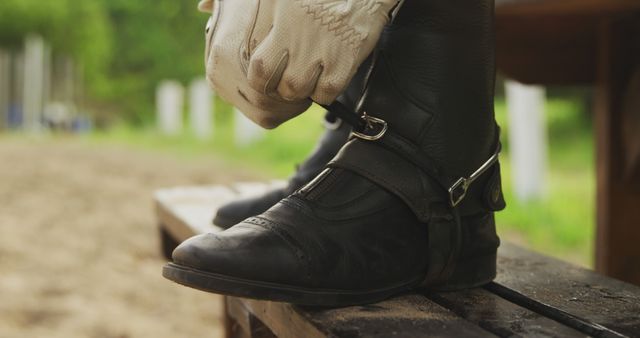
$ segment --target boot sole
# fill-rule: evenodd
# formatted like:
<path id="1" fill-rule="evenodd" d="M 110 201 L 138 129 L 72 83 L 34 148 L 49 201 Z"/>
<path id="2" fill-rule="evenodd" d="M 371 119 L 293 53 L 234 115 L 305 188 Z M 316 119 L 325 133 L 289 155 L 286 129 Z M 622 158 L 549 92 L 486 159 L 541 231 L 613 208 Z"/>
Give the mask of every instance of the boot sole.
<path id="1" fill-rule="evenodd" d="M 237 297 L 291 303 L 299 305 L 326 307 L 337 307 L 366 304 L 378 302 L 398 294 L 414 289 L 419 286 L 422 278 L 418 278 L 405 284 L 389 288 L 359 292 L 324 289 L 310 289 L 281 284 L 250 280 L 217 274 L 191 268 L 172 263 L 168 263 L 163 269 L 163 277 L 182 285 L 209 292 Z"/>
<path id="2" fill-rule="evenodd" d="M 432 291 L 454 291 L 479 287 L 489 283 L 496 277 L 496 254 L 490 255 L 469 258 L 459 262 L 450 279 L 442 285 L 420 287 L 423 277 L 418 278 L 401 285 L 383 289 L 371 290 L 358 292 L 339 290 L 302 288 L 288 285 L 250 280 L 213 273 L 187 267 L 173 263 L 168 263 L 163 269 L 163 277 L 182 285 L 209 292 L 237 297 L 291 303 L 300 305 L 324 307 L 337 307 L 375 303 L 399 294 L 420 288 Z"/>

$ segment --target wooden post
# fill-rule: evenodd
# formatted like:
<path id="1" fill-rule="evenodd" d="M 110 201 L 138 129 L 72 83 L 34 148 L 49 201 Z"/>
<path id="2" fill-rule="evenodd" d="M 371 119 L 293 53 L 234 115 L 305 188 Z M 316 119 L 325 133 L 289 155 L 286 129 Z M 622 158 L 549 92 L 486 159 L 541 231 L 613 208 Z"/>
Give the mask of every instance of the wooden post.
<path id="1" fill-rule="evenodd" d="M 638 155 L 633 153 L 634 149 L 630 135 L 640 136 L 640 124 L 628 124 L 632 121 L 637 121 L 639 107 L 629 108 L 640 94 L 640 88 L 631 88 L 633 74 L 640 66 L 640 19 L 636 16 L 634 21 L 609 21 L 600 26 L 598 36 L 599 40 L 598 79 L 596 94 L 596 105 L 595 126 L 598 137 L 597 146 L 597 175 L 598 179 L 597 194 L 597 214 L 596 269 L 600 272 L 619 279 L 640 285 L 640 170 L 633 162 Z"/>
<path id="2" fill-rule="evenodd" d="M 543 86 L 526 85 L 509 80 L 505 82 L 509 122 L 509 133 L 510 159 L 512 166 L 512 177 L 515 196 L 521 201 L 541 198 L 545 191 L 545 180 L 547 168 L 547 136 L 545 118 L 545 108 L 546 94 Z"/>

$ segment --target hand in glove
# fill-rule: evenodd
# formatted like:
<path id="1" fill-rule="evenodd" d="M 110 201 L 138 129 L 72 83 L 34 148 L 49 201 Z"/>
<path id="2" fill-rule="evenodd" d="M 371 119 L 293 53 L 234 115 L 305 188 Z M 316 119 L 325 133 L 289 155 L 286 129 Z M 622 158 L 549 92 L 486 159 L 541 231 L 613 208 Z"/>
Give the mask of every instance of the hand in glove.
<path id="1" fill-rule="evenodd" d="M 224 98 L 236 106 L 255 122 L 266 128 L 272 128 L 306 110 L 311 103 L 310 98 L 319 103 L 330 104 L 346 87 L 360 65 L 372 51 L 398 0 L 203 0 L 200 5 L 200 9 L 213 12 L 207 37 L 207 50 L 206 54 L 207 76 L 215 90 Z"/>

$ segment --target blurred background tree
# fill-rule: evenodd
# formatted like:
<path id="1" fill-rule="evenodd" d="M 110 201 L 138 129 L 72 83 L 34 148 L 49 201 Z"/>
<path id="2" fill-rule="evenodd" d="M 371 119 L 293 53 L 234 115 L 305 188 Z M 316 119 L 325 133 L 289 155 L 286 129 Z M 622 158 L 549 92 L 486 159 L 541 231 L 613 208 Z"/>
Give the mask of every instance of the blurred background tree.
<path id="1" fill-rule="evenodd" d="M 205 15 L 197 12 L 195 7 L 196 1 L 154 0 L 141 0 L 137 1 L 121 0 L 100 0 L 111 24 L 111 35 L 113 44 L 107 64 L 109 85 L 100 97 L 110 103 L 125 97 L 126 100 L 118 102 L 118 109 L 125 119 L 135 124 L 143 124 L 153 119 L 153 108 L 150 104 L 153 100 L 156 86 L 162 80 L 168 78 L 179 80 L 185 84 L 204 73 L 203 59 Z"/>
<path id="2" fill-rule="evenodd" d="M 26 35 L 36 33 L 48 40 L 54 53 L 70 55 L 78 62 L 84 74 L 86 95 L 85 102 L 91 109 L 98 124 L 103 126 L 119 118 L 135 125 L 141 125 L 153 119 L 153 98 L 156 85 L 161 79 L 172 78 L 186 83 L 204 72 L 202 57 L 204 26 L 206 15 L 196 12 L 196 1 L 156 0 L 100 0 L 84 1 L 62 0 L 51 1 L 29 0 L 2 0 L 0 4 L 0 47 L 17 49 L 21 47 Z"/>

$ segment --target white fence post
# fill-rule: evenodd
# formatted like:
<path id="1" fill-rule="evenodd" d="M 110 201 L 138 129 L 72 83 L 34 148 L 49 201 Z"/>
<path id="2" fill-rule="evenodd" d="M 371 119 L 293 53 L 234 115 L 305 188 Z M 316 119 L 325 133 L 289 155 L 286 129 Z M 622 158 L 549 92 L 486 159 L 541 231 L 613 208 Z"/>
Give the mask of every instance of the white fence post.
<path id="1" fill-rule="evenodd" d="M 206 80 L 204 79 L 196 79 L 191 83 L 189 91 L 190 95 L 190 121 L 191 129 L 198 139 L 207 139 L 211 137 L 213 124 L 212 118 L 213 110 L 213 94 Z"/>
<path id="2" fill-rule="evenodd" d="M 10 105 L 10 126 L 16 129 L 20 129 L 24 127 L 24 109 L 23 105 L 24 101 L 25 61 L 25 57 L 24 50 L 16 53 L 12 53 L 11 56 L 12 77 L 10 85 L 11 90 Z"/>
<path id="3" fill-rule="evenodd" d="M 247 146 L 263 138 L 266 132 L 259 126 L 252 121 L 236 108 L 234 108 L 234 125 L 235 145 L 242 147 Z"/>
<path id="4" fill-rule="evenodd" d="M 24 127 L 27 131 L 36 132 L 41 129 L 44 93 L 45 53 L 45 44 L 43 38 L 39 36 L 29 35 L 25 41 L 25 50 L 23 98 L 23 117 Z"/>
<path id="5" fill-rule="evenodd" d="M 184 89 L 182 85 L 175 81 L 163 81 L 158 87 L 156 94 L 156 104 L 158 127 L 161 133 L 165 135 L 176 135 L 182 132 L 184 101 Z"/>
<path id="6" fill-rule="evenodd" d="M 41 119 L 46 118 L 45 113 L 45 107 L 51 100 L 52 76 L 52 49 L 49 43 L 44 42 L 43 47 L 42 74 L 42 106 L 40 116 Z"/>
<path id="7" fill-rule="evenodd" d="M 506 81 L 506 96 L 509 119 L 509 139 L 513 186 L 516 197 L 522 201 L 539 198 L 544 195 L 546 188 L 545 180 L 547 165 L 547 137 L 545 113 L 545 88 L 538 86 L 530 86 L 511 81 Z"/>
<path id="8" fill-rule="evenodd" d="M 8 118 L 10 102 L 10 83 L 11 79 L 10 58 L 9 54 L 5 51 L 0 49 L 0 130 L 6 128 L 8 123 Z"/>

